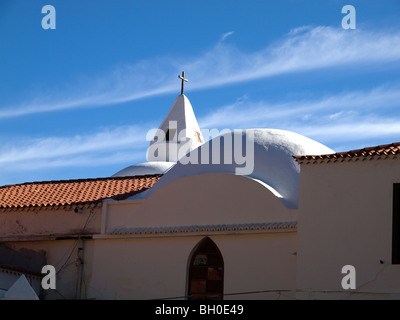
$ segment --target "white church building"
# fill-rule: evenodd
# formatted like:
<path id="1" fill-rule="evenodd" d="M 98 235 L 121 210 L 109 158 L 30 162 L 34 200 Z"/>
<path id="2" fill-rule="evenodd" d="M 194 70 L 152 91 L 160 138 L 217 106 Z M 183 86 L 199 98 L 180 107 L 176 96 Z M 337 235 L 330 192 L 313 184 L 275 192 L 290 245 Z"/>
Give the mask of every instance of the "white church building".
<path id="1" fill-rule="evenodd" d="M 0 298 L 5 299 L 14 284 L 22 274 L 40 299 L 264 299 L 400 299 L 400 143 L 337 153 L 318 142 L 293 132 L 267 128 L 239 130 L 225 133 L 205 142 L 191 105 L 182 89 L 155 135 L 148 149 L 147 162 L 130 166 L 109 177 L 69 180 L 32 182 L 13 185 L 0 186 Z M 55 266 L 55 289 L 43 289 L 41 268 L 46 265 Z"/>

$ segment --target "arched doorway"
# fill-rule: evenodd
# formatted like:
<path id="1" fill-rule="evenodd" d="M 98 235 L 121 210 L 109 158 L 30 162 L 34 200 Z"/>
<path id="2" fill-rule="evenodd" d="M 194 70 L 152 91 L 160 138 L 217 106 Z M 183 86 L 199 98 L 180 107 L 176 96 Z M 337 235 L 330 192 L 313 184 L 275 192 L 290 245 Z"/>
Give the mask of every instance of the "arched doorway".
<path id="1" fill-rule="evenodd" d="M 201 300 L 201 299 L 218 300 L 223 300 L 223 294 L 224 264 L 223 258 L 217 246 L 210 238 L 206 237 L 199 242 L 194 249 L 190 257 L 188 277 L 188 299 Z"/>

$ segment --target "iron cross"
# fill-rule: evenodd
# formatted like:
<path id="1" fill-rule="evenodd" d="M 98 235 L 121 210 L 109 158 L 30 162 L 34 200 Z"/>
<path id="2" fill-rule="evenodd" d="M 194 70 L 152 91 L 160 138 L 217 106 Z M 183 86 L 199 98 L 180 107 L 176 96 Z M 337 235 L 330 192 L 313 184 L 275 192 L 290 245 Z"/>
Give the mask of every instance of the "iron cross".
<path id="1" fill-rule="evenodd" d="M 181 93 L 183 96 L 184 90 L 184 82 L 188 82 L 188 79 L 185 78 L 185 73 L 183 70 L 182 75 L 178 75 L 178 79 L 179 77 L 182 81 L 181 88 Z"/>

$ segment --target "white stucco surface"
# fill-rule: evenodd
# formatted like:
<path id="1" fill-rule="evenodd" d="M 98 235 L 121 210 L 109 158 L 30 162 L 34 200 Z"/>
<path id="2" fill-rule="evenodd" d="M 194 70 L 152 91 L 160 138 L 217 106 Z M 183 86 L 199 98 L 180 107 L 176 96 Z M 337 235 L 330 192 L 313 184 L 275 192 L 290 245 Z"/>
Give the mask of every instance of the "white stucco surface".
<path id="1" fill-rule="evenodd" d="M 298 219 L 297 287 L 299 299 L 309 299 L 311 290 L 313 299 L 400 299 L 400 265 L 392 263 L 393 184 L 400 181 L 399 159 L 381 159 L 361 161 L 357 159 L 349 161 L 301 165 L 301 187 Z M 344 265 L 353 265 L 356 271 L 356 290 L 343 290 L 341 283 L 345 275 L 341 271 Z"/>
<path id="2" fill-rule="evenodd" d="M 140 200 L 108 201 L 102 205 L 107 218 L 102 220 L 106 224 L 102 228 L 106 233 L 118 228 L 150 228 L 157 227 L 194 226 L 236 224 L 273 223 L 297 221 L 297 210 L 289 209 L 283 205 L 275 195 L 258 183 L 246 177 L 223 173 L 206 173 L 198 175 L 187 176 L 173 181 L 165 185 L 146 199 Z"/>
<path id="3" fill-rule="evenodd" d="M 146 238 L 127 238 L 103 240 L 97 240 L 95 246 L 94 262 L 91 281 L 88 287 L 88 297 L 98 299 L 163 299 L 167 298 L 184 299 L 187 293 L 188 279 L 188 264 L 193 250 L 204 237 L 188 235 L 184 237 Z M 263 234 L 211 236 L 211 238 L 219 248 L 223 257 L 225 266 L 224 277 L 224 289 L 225 299 L 276 299 L 295 298 L 292 292 L 283 297 L 273 291 L 277 288 L 281 290 L 294 292 L 295 286 L 295 277 L 296 257 L 292 254 L 296 249 L 296 233 L 281 233 L 277 234 Z"/>
<path id="4" fill-rule="evenodd" d="M 167 115 L 161 124 L 158 129 L 167 134 L 168 129 L 171 132 L 170 141 L 155 139 L 151 141 L 147 156 L 148 161 L 178 161 L 178 151 L 181 147 L 185 147 L 185 153 L 196 148 L 202 144 L 204 140 L 191 104 L 187 97 L 182 94 L 177 97 Z"/>
<path id="5" fill-rule="evenodd" d="M 119 171 L 112 176 L 114 177 L 134 176 L 143 175 L 162 174 L 169 170 L 169 169 L 177 163 L 174 162 L 155 161 L 151 162 L 147 162 L 141 163 L 127 167 Z"/>
<path id="6" fill-rule="evenodd" d="M 228 173 L 245 176 L 265 185 L 279 198 L 286 207 L 296 209 L 298 205 L 299 179 L 300 168 L 292 155 L 313 155 L 334 153 L 334 151 L 318 142 L 296 133 L 284 130 L 268 129 L 249 129 L 230 132 L 217 137 L 207 142 L 191 152 L 163 176 L 147 194 L 148 197 L 164 185 L 182 177 L 213 172 Z M 241 154 L 245 158 L 240 158 Z"/>

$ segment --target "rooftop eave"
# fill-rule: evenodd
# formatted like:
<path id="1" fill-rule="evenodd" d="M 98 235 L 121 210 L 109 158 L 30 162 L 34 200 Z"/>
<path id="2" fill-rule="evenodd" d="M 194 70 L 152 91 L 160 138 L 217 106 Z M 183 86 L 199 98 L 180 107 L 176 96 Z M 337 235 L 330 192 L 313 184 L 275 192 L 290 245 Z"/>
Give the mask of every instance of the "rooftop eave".
<path id="1" fill-rule="evenodd" d="M 356 156 L 340 156 L 334 157 L 330 155 L 314 156 L 293 156 L 296 161 L 301 165 L 319 164 L 338 163 L 362 161 L 373 160 L 400 159 L 400 154 L 382 154 L 380 155 Z"/>
<path id="2" fill-rule="evenodd" d="M 287 222 L 252 223 L 242 224 L 226 224 L 204 225 L 173 226 L 153 227 L 118 227 L 111 230 L 104 234 L 99 234 L 93 235 L 93 239 L 116 238 L 132 238 L 155 237 L 168 237 L 202 235 L 201 236 L 222 234 L 226 235 L 249 234 L 274 233 L 297 232 L 297 221 L 289 221 Z"/>
<path id="3" fill-rule="evenodd" d="M 43 234 L 21 235 L 22 234 L 14 235 L 0 235 L 0 242 L 28 242 L 45 241 L 68 240 L 75 240 L 80 239 L 87 240 L 91 240 L 96 233 L 90 232 L 86 232 L 88 233 L 78 234 L 67 233 L 59 234 L 51 234 L 53 233 Z"/>
<path id="4" fill-rule="evenodd" d="M 88 203 L 89 202 L 83 203 L 62 204 L 58 205 L 45 205 L 13 206 L 0 207 L 0 213 L 5 212 L 28 212 L 51 211 L 56 211 L 60 210 L 65 211 L 73 211 L 76 209 L 84 209 L 88 210 L 102 207 L 102 200 L 98 200 L 100 201 L 95 201 Z"/>

